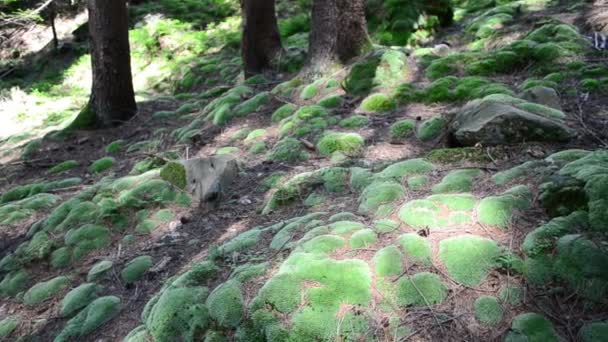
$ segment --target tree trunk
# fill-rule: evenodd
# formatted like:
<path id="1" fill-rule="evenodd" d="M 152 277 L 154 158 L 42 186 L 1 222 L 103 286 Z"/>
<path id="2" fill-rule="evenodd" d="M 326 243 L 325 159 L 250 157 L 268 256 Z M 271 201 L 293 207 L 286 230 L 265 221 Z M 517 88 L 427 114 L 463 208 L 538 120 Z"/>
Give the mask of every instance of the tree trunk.
<path id="1" fill-rule="evenodd" d="M 282 49 L 281 40 L 278 28 L 275 10 L 275 0 L 241 0 L 241 5 L 243 13 L 243 24 L 242 55 L 246 77 L 259 73 L 270 66 L 271 62 Z"/>
<path id="2" fill-rule="evenodd" d="M 371 43 L 367 33 L 367 26 L 365 14 L 365 0 L 337 0 L 339 17 L 338 20 L 339 26 L 338 30 L 337 53 L 341 61 L 345 62 L 359 55 L 371 46 Z"/>
<path id="3" fill-rule="evenodd" d="M 90 43 L 93 78 L 92 89 L 88 105 L 79 115 L 72 125 L 73 128 L 91 128 L 116 126 L 130 119 L 137 111 L 134 95 L 130 59 L 130 52 L 128 32 L 128 14 L 125 0 L 88 0 Z"/>
<path id="4" fill-rule="evenodd" d="M 367 32 L 365 14 L 365 0 L 313 0 L 312 19 L 309 46 L 309 72 L 318 74 L 328 70 L 334 63 L 345 62 L 361 54 L 365 49 L 371 45 Z"/>

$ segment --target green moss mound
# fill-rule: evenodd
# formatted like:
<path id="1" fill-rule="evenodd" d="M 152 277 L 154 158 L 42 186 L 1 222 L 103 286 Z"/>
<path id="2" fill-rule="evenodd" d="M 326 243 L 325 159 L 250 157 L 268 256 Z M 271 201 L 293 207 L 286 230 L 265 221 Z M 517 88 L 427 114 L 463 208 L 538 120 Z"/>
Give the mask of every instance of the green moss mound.
<path id="1" fill-rule="evenodd" d="M 373 260 L 375 267 L 375 274 L 381 277 L 394 276 L 400 275 L 402 273 L 403 265 L 403 255 L 396 246 L 388 246 L 379 250 L 375 255 Z"/>
<path id="2" fill-rule="evenodd" d="M 72 256 L 72 253 L 70 249 L 66 247 L 62 247 L 52 252 L 50 259 L 51 266 L 55 269 L 58 269 L 66 267 L 70 264 Z"/>
<path id="3" fill-rule="evenodd" d="M 105 227 L 100 225 L 88 224 L 79 228 L 68 231 L 64 238 L 64 241 L 66 245 L 72 248 L 74 260 L 79 260 L 93 251 L 107 247 L 110 242 L 110 231 Z"/>
<path id="4" fill-rule="evenodd" d="M 377 235 L 373 230 L 369 229 L 364 229 L 356 232 L 351 236 L 350 243 L 351 248 L 356 249 L 365 248 L 369 246 L 374 244 L 377 240 Z"/>
<path id="5" fill-rule="evenodd" d="M 70 316 L 75 313 L 80 309 L 87 306 L 90 303 L 97 298 L 98 298 L 101 287 L 94 283 L 85 283 L 73 289 L 65 295 L 61 303 L 60 312 L 61 316 L 65 317 Z"/>
<path id="6" fill-rule="evenodd" d="M 349 133 L 329 132 L 322 137 L 317 144 L 317 148 L 320 154 L 324 156 L 328 156 L 334 153 L 339 152 L 348 156 L 354 156 L 360 153 L 364 146 L 364 139 L 359 134 L 353 133 Z"/>
<path id="7" fill-rule="evenodd" d="M 475 318 L 481 323 L 485 325 L 495 326 L 500 323 L 503 317 L 503 309 L 499 302 L 497 298 L 492 296 L 481 296 L 476 300 L 474 304 L 474 308 Z"/>
<path id="8" fill-rule="evenodd" d="M 309 100 L 317 96 L 319 92 L 319 89 L 318 85 L 313 83 L 308 85 L 303 88 L 300 94 L 300 99 L 301 99 L 305 101 Z"/>
<path id="9" fill-rule="evenodd" d="M 472 190 L 473 184 L 473 180 L 481 175 L 482 171 L 478 169 L 463 169 L 452 171 L 445 176 L 440 183 L 432 187 L 432 192 L 435 193 L 460 192 L 468 192 Z"/>
<path id="10" fill-rule="evenodd" d="M 118 140 L 114 141 L 107 145 L 105 149 L 106 153 L 111 154 L 116 154 L 121 151 L 125 147 L 126 143 L 127 142 L 121 139 L 122 140 Z"/>
<path id="11" fill-rule="evenodd" d="M 116 161 L 113 157 L 104 157 L 94 162 L 90 165 L 89 170 L 93 173 L 98 174 L 103 172 L 109 169 L 115 165 Z"/>
<path id="12" fill-rule="evenodd" d="M 584 342 L 598 342 L 608 340 L 608 322 L 591 322 L 593 323 L 588 323 L 582 326 L 578 334 L 579 338 Z"/>
<path id="13" fill-rule="evenodd" d="M 21 317 L 17 315 L 11 315 L 13 316 L 8 316 L 1 320 L 0 323 L 0 339 L 5 339 L 10 336 L 13 331 L 18 327 L 21 321 Z"/>
<path id="14" fill-rule="evenodd" d="M 112 319 L 120 310 L 121 301 L 118 297 L 112 296 L 107 296 L 96 299 L 92 302 L 73 318 L 68 321 L 59 335 L 55 338 L 55 342 L 59 342 L 68 341 L 74 338 L 86 336 L 105 323 Z"/>
<path id="15" fill-rule="evenodd" d="M 367 116 L 359 115 L 354 115 L 352 116 L 344 119 L 339 122 L 339 126 L 343 128 L 351 129 L 360 128 L 365 126 L 369 124 L 369 119 Z"/>
<path id="16" fill-rule="evenodd" d="M 410 119 L 406 119 L 398 121 L 391 126 L 389 132 L 390 138 L 396 140 L 400 140 L 409 137 L 414 131 L 416 126 L 414 121 Z"/>
<path id="17" fill-rule="evenodd" d="M 436 116 L 423 122 L 417 129 L 417 135 L 420 140 L 425 141 L 429 141 L 434 139 L 438 137 L 442 134 L 443 130 L 447 123 L 447 122 L 444 118 L 440 116 Z"/>
<path id="18" fill-rule="evenodd" d="M 447 289 L 438 275 L 428 272 L 422 272 L 409 277 L 403 277 L 398 281 L 396 291 L 396 303 L 401 306 L 421 306 L 441 304 L 447 296 Z"/>
<path id="19" fill-rule="evenodd" d="M 344 239 L 338 236 L 332 235 L 322 235 L 314 238 L 310 240 L 303 244 L 303 249 L 308 252 L 313 253 L 330 253 L 334 251 L 343 247 L 346 243 Z"/>
<path id="20" fill-rule="evenodd" d="M 259 229 L 252 229 L 238 235 L 232 239 L 221 246 L 220 249 L 224 254 L 228 255 L 234 252 L 243 251 L 257 244 L 260 238 L 262 231 Z"/>
<path id="21" fill-rule="evenodd" d="M 92 266 L 87 275 L 87 281 L 90 282 L 98 280 L 102 278 L 110 269 L 113 265 L 113 262 L 109 260 L 103 260 L 99 262 Z"/>
<path id="22" fill-rule="evenodd" d="M 271 116 L 273 122 L 279 122 L 295 113 L 296 110 L 298 109 L 296 105 L 292 104 L 285 104 L 277 109 L 274 113 L 273 111 L 272 118 Z"/>
<path id="23" fill-rule="evenodd" d="M 50 174 L 60 174 L 66 172 L 79 166 L 79 163 L 75 160 L 67 160 L 56 165 L 49 169 L 48 172 Z"/>
<path id="24" fill-rule="evenodd" d="M 376 174 L 375 179 L 387 179 L 389 178 L 399 182 L 406 176 L 420 174 L 425 174 L 433 170 L 434 168 L 433 164 L 423 159 L 412 159 L 400 162 L 390 165 L 380 172 Z"/>
<path id="25" fill-rule="evenodd" d="M 363 100 L 360 106 L 360 110 L 367 112 L 374 113 L 382 113 L 391 111 L 396 109 L 396 102 L 392 98 L 385 94 L 381 93 L 377 93 L 369 96 Z"/>
<path id="26" fill-rule="evenodd" d="M 400 224 L 398 224 L 400 223 L 393 220 L 387 219 L 382 219 L 374 222 L 374 228 L 378 233 L 383 234 L 390 233 L 398 229 Z"/>
<path id="27" fill-rule="evenodd" d="M 375 182 L 365 188 L 360 197 L 359 213 L 370 214 L 377 213 L 385 208 L 391 209 L 392 208 L 391 204 L 401 199 L 405 196 L 405 190 L 403 186 L 396 182 L 390 181 L 383 182 Z"/>
<path id="28" fill-rule="evenodd" d="M 353 221 L 338 221 L 330 224 L 329 226 L 332 232 L 336 234 L 346 234 L 358 231 L 365 228 L 365 225 L 359 222 Z"/>
<path id="29" fill-rule="evenodd" d="M 24 270 L 21 270 L 13 272 L 7 274 L 0 283 L 0 295 L 5 296 L 12 297 L 25 290 L 30 282 L 30 275 Z"/>
<path id="30" fill-rule="evenodd" d="M 244 304 L 243 296 L 238 282 L 234 281 L 229 281 L 219 286 L 211 293 L 207 299 L 206 304 L 209 310 L 210 316 L 221 326 L 229 328 L 236 328 L 241 322 L 243 316 Z"/>
<path id="31" fill-rule="evenodd" d="M 208 326 L 210 322 L 208 309 L 201 303 L 208 297 L 208 289 L 200 287 L 186 287 L 182 288 L 169 288 L 164 291 L 158 296 L 152 299 L 146 306 L 142 318 L 149 333 L 156 341 L 168 341 L 177 338 L 183 341 L 194 341 L 196 336 L 204 331 Z"/>
<path id="32" fill-rule="evenodd" d="M 487 197 L 481 200 L 477 208 L 478 218 L 479 222 L 484 224 L 501 227 L 502 228 L 507 228 L 512 221 L 515 209 L 523 210 L 529 207 L 532 195 L 529 189 L 525 186 L 517 186 L 498 196 L 493 196 Z"/>
<path id="33" fill-rule="evenodd" d="M 267 155 L 268 159 L 290 163 L 294 163 L 299 161 L 303 161 L 308 159 L 308 154 L 302 150 L 302 145 L 298 140 L 291 138 L 285 138 L 280 140 Z"/>
<path id="34" fill-rule="evenodd" d="M 402 221 L 414 228 L 423 228 L 440 229 L 470 223 L 472 220 L 472 210 L 476 203 L 475 197 L 469 194 L 445 194 L 441 195 L 435 195 L 431 196 L 426 199 L 410 201 L 403 205 L 399 211 L 399 216 Z"/>
<path id="35" fill-rule="evenodd" d="M 122 281 L 128 284 L 135 282 L 141 279 L 146 272 L 152 267 L 153 263 L 151 256 L 140 256 L 133 259 L 127 263 L 121 272 L 121 277 Z"/>
<path id="36" fill-rule="evenodd" d="M 175 162 L 169 162 L 161 169 L 160 173 L 160 177 L 164 180 L 172 184 L 180 189 L 185 189 L 187 183 L 187 179 L 186 170 L 183 164 Z"/>
<path id="37" fill-rule="evenodd" d="M 439 247 L 439 255 L 441 260 L 446 267 L 449 274 L 456 281 L 469 286 L 477 286 L 483 281 L 488 273 L 496 264 L 495 259 L 501 254 L 501 250 L 495 241 L 477 236 L 471 235 L 463 235 L 446 239 L 441 241 Z"/>
<path id="38" fill-rule="evenodd" d="M 520 287 L 511 285 L 504 288 L 499 292 L 499 297 L 501 301 L 510 305 L 519 305 L 523 300 L 525 296 L 524 289 Z"/>
<path id="39" fill-rule="evenodd" d="M 500 185 L 504 185 L 517 179 L 525 176 L 531 173 L 537 172 L 536 170 L 544 165 L 544 161 L 529 161 L 514 167 L 510 169 L 503 171 L 497 173 L 492 176 L 492 180 L 495 184 Z"/>
<path id="40" fill-rule="evenodd" d="M 535 313 L 524 313 L 515 317 L 512 322 L 511 329 L 507 335 L 505 340 L 506 342 L 527 341 L 537 341 L 556 342 L 560 340 L 551 322 L 542 315 Z"/>
<path id="41" fill-rule="evenodd" d="M 23 299 L 25 304 L 29 306 L 34 306 L 41 303 L 46 300 L 52 297 L 60 291 L 68 287 L 70 283 L 70 279 L 64 276 L 60 276 L 50 280 L 36 284 L 25 293 Z"/>
<path id="42" fill-rule="evenodd" d="M 244 102 L 238 105 L 234 109 L 234 114 L 238 117 L 242 117 L 254 112 L 259 111 L 264 106 L 269 103 L 270 99 L 270 92 L 263 92 L 258 94 Z"/>
<path id="43" fill-rule="evenodd" d="M 408 178 L 407 183 L 409 189 L 414 190 L 419 190 L 423 188 L 427 185 L 429 181 L 428 177 L 424 175 L 419 175 L 421 176 L 415 176 Z"/>
<path id="44" fill-rule="evenodd" d="M 419 264 L 424 265 L 429 265 L 431 262 L 431 246 L 428 240 L 421 236 L 415 233 L 407 233 L 409 234 L 404 234 L 399 237 L 399 243 L 402 248 L 407 259 Z"/>
<path id="45" fill-rule="evenodd" d="M 326 108 L 330 109 L 337 108 L 342 106 L 344 102 L 343 98 L 340 96 L 334 95 L 330 95 L 320 100 L 318 104 L 319 105 Z"/>

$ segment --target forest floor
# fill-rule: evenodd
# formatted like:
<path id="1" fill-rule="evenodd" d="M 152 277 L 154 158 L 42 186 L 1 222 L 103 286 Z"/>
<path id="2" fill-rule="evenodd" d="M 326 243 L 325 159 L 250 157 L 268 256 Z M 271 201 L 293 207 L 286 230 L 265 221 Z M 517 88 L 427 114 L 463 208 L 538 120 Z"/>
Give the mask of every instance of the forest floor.
<path id="1" fill-rule="evenodd" d="M 18 73 L 3 85 L 3 104 L 24 114 L 11 113 L 8 124 L 31 123 L 31 129 L 5 137 L 0 146 L 0 340 L 45 341 L 329 341 L 608 341 L 608 226 L 608 128 L 608 50 L 597 51 L 586 36 L 602 25 L 590 4 L 579 2 L 505 1 L 503 6 L 459 7 L 457 21 L 419 49 L 379 47 L 332 74 L 309 83 L 288 72 L 268 74 L 245 81 L 239 77 L 240 57 L 234 45 L 235 16 L 203 29 L 143 14 L 163 8 L 164 0 L 132 8 L 133 15 L 145 23 L 131 30 L 139 113 L 120 128 L 58 134 L 86 100 L 88 56 L 78 49 L 41 68 L 44 80 Z M 575 132 L 569 141 L 458 145 L 451 131 L 455 116 L 467 102 L 493 96 L 507 102 L 536 87 L 556 90 L 559 108 L 541 107 Z M 206 207 L 160 175 L 169 160 L 184 160 L 229 154 L 237 157 L 240 171 L 215 208 Z M 287 47 L 306 47 L 305 31 L 283 37 Z M 281 16 L 282 34 L 297 19 Z"/>

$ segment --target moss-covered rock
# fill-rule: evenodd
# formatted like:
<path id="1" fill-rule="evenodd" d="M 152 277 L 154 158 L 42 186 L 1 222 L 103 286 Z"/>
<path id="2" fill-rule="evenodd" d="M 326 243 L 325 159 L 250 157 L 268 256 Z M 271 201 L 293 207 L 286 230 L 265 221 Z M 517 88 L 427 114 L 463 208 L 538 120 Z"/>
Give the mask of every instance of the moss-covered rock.
<path id="1" fill-rule="evenodd" d="M 400 219 L 405 223 L 417 229 L 422 228 L 439 229 L 466 224 L 472 221 L 472 210 L 476 203 L 475 197 L 469 194 L 446 194 L 444 195 L 434 195 L 427 198 L 428 199 L 415 200 L 408 202 L 402 206 L 399 212 Z"/>
<path id="2" fill-rule="evenodd" d="M 113 167 L 116 162 L 116 160 L 112 157 L 104 157 L 94 162 L 90 165 L 89 170 L 94 173 L 97 174 L 101 173 Z"/>
<path id="3" fill-rule="evenodd" d="M 376 213 L 381 214 L 386 214 L 393 208 L 392 204 L 403 198 L 405 195 L 405 188 L 400 184 L 393 181 L 379 181 L 371 184 L 362 192 L 360 199 L 359 212 L 365 214 L 372 214 Z"/>
<path id="4" fill-rule="evenodd" d="M 381 93 L 377 93 L 369 96 L 363 100 L 360 106 L 360 110 L 365 112 L 376 113 L 380 113 L 389 112 L 396 109 L 396 102 L 389 96 L 385 94 Z"/>
<path id="5" fill-rule="evenodd" d="M 493 196 L 487 197 L 481 200 L 477 208 L 478 218 L 479 222 L 484 224 L 496 226 L 503 228 L 508 227 L 511 222 L 514 215 L 514 210 L 518 209 L 523 210 L 529 207 L 532 196 L 530 190 L 525 186 L 517 186 L 498 196 Z"/>
<path id="6" fill-rule="evenodd" d="M 340 96 L 334 95 L 330 95 L 320 100 L 318 104 L 319 105 L 326 108 L 331 109 L 341 107 L 344 101 L 342 97 Z"/>
<path id="7" fill-rule="evenodd" d="M 501 250 L 495 241 L 477 236 L 471 235 L 463 235 L 446 239 L 441 241 L 439 247 L 439 257 L 446 267 L 451 277 L 456 281 L 469 286 L 476 286 L 482 282 L 488 273 L 496 264 L 495 259 L 501 254 Z"/>
<path id="8" fill-rule="evenodd" d="M 356 249 L 365 248 L 373 244 L 377 241 L 377 234 L 373 230 L 369 229 L 364 229 L 356 232 L 351 236 L 350 240 L 350 244 L 351 248 Z"/>
<path id="9" fill-rule="evenodd" d="M 377 276 L 383 277 L 400 275 L 402 273 L 403 265 L 403 255 L 396 246 L 388 246 L 379 250 L 375 255 L 373 260 L 375 267 L 375 272 Z"/>
<path id="10" fill-rule="evenodd" d="M 501 322 L 503 315 L 503 309 L 499 302 L 497 298 L 492 296 L 482 296 L 477 298 L 474 304 L 474 309 L 475 317 L 477 321 L 485 325 L 495 326 Z"/>
<path id="11" fill-rule="evenodd" d="M 238 105 L 234 109 L 234 114 L 239 117 L 245 116 L 249 114 L 260 110 L 264 106 L 269 103 L 270 99 L 270 92 L 261 92 L 248 100 Z"/>
<path id="12" fill-rule="evenodd" d="M 444 301 L 447 295 L 447 289 L 438 275 L 427 272 L 422 272 L 409 277 L 403 277 L 397 282 L 396 297 L 396 301 L 398 305 L 407 306 L 423 306 L 439 304 Z"/>
<path id="13" fill-rule="evenodd" d="M 520 178 L 533 172 L 546 164 L 542 161 L 529 161 L 514 167 L 510 169 L 503 171 L 497 173 L 492 176 L 492 180 L 495 184 L 499 185 L 503 185 L 508 183 L 516 179 Z"/>
<path id="14" fill-rule="evenodd" d="M 423 175 L 419 175 L 417 176 L 413 176 L 407 179 L 407 184 L 409 189 L 414 190 L 420 190 L 425 187 L 428 183 L 429 182 L 429 178 L 427 176 Z"/>
<path id="15" fill-rule="evenodd" d="M 308 154 L 302 150 L 302 145 L 298 140 L 291 138 L 284 138 L 275 144 L 272 150 L 267 154 L 267 158 L 273 160 L 287 162 L 292 163 L 309 159 L 308 158 Z"/>
<path id="16" fill-rule="evenodd" d="M 25 290 L 30 282 L 30 276 L 25 270 L 21 269 L 7 274 L 0 283 L 0 295 L 5 296 L 12 297 Z"/>
<path id="17" fill-rule="evenodd" d="M 67 341 L 73 338 L 85 336 L 113 318 L 120 310 L 120 306 L 121 302 L 120 298 L 113 296 L 107 296 L 96 299 L 92 302 L 73 318 L 68 321 L 62 331 L 55 339 L 56 342 L 60 342 Z"/>
<path id="18" fill-rule="evenodd" d="M 103 277 L 110 269 L 113 265 L 113 262 L 109 260 L 103 260 L 99 262 L 92 266 L 87 275 L 87 281 L 90 282 L 96 281 Z"/>
<path id="19" fill-rule="evenodd" d="M 415 233 L 408 233 L 400 236 L 398 241 L 404 252 L 404 255 L 411 261 L 415 263 L 423 265 L 427 265 L 431 263 L 431 246 L 427 239 Z"/>
<path id="20" fill-rule="evenodd" d="M 61 316 L 65 317 L 70 316 L 75 313 L 80 309 L 87 306 L 90 303 L 97 298 L 98 298 L 101 287 L 94 283 L 85 283 L 75 288 L 68 292 L 61 302 L 60 312 Z"/>
<path id="21" fill-rule="evenodd" d="M 340 121 L 339 124 L 340 127 L 345 128 L 351 129 L 364 127 L 365 126 L 369 123 L 369 119 L 367 116 L 361 115 L 354 115 Z"/>
<path id="22" fill-rule="evenodd" d="M 417 132 L 417 136 L 420 140 L 425 141 L 432 140 L 440 136 L 446 126 L 447 122 L 442 116 L 436 116 L 425 121 L 418 127 Z"/>
<path id="23" fill-rule="evenodd" d="M 187 179 L 186 170 L 183 164 L 176 162 L 170 162 L 163 166 L 160 172 L 160 177 L 164 180 L 172 184 L 180 189 L 185 189 L 187 184 Z"/>
<path id="24" fill-rule="evenodd" d="M 77 229 L 73 229 L 67 232 L 64 238 L 64 241 L 66 245 L 72 248 L 74 260 L 80 260 L 91 252 L 108 246 L 110 242 L 110 232 L 105 226 L 93 224 L 87 224 Z"/>
<path id="25" fill-rule="evenodd" d="M 499 293 L 499 297 L 501 301 L 510 305 L 519 305 L 523 300 L 525 296 L 524 289 L 520 287 L 511 285 L 503 288 Z"/>
<path id="26" fill-rule="evenodd" d="M 358 155 L 362 150 L 364 146 L 364 139 L 359 134 L 353 133 L 328 132 L 321 138 L 317 144 L 317 148 L 320 154 L 326 156 L 332 155 L 334 153 L 338 152 L 350 156 Z"/>
<path id="27" fill-rule="evenodd" d="M 443 178 L 441 182 L 432 187 L 432 192 L 435 193 L 458 192 L 468 192 L 472 190 L 473 182 L 474 179 L 482 174 L 481 170 L 477 169 L 463 169 L 451 171 Z"/>
<path id="28" fill-rule="evenodd" d="M 238 235 L 232 239 L 222 245 L 220 249 L 224 254 L 228 255 L 234 252 L 243 251 L 257 244 L 259 240 L 262 233 L 260 229 L 252 229 Z"/>
<path id="29" fill-rule="evenodd" d="M 29 306 L 35 306 L 52 297 L 60 291 L 68 287 L 70 283 L 70 279 L 64 276 L 60 276 L 50 280 L 36 284 L 25 293 L 23 299 L 25 304 Z"/>
<path id="30" fill-rule="evenodd" d="M 393 220 L 387 219 L 382 219 L 374 222 L 374 227 L 375 231 L 381 234 L 390 233 L 398 229 L 400 224 L 397 222 Z"/>
<path id="31" fill-rule="evenodd" d="M 300 94 L 300 99 L 304 100 L 305 101 L 309 100 L 317 96 L 319 92 L 319 86 L 315 83 L 307 85 L 303 88 Z"/>
<path id="32" fill-rule="evenodd" d="M 560 340 L 551 322 L 542 315 L 535 313 L 524 313 L 515 317 L 512 322 L 511 329 L 507 335 L 505 341 L 509 342 L 524 341 L 539 341 L 556 342 Z"/>
<path id="33" fill-rule="evenodd" d="M 116 140 L 107 145 L 105 149 L 106 153 L 111 154 L 116 154 L 121 151 L 125 147 L 126 143 L 127 142 L 121 139 L 120 140 Z"/>
<path id="34" fill-rule="evenodd" d="M 302 245 L 303 249 L 307 252 L 314 253 L 330 253 L 338 249 L 343 247 L 346 243 L 344 239 L 338 236 L 332 235 L 320 235 L 308 241 Z"/>
<path id="35" fill-rule="evenodd" d="M 236 328 L 241 322 L 243 316 L 244 304 L 243 296 L 238 282 L 233 280 L 225 283 L 217 287 L 207 298 L 206 305 L 208 307 L 210 316 L 221 326 L 229 328 Z"/>
<path id="36" fill-rule="evenodd" d="M 406 138 L 414 132 L 415 128 L 415 122 L 410 119 L 407 119 L 398 121 L 391 126 L 389 132 L 391 139 L 398 140 Z"/>
<path id="37" fill-rule="evenodd" d="M 12 333 L 19 325 L 21 322 L 21 317 L 18 315 L 12 315 L 6 317 L 0 321 L 0 339 L 5 339 L 9 337 Z"/>
<path id="38" fill-rule="evenodd" d="M 423 159 L 410 159 L 390 165 L 380 172 L 375 175 L 374 179 L 392 179 L 396 181 L 401 182 L 404 177 L 411 175 L 424 174 L 428 173 L 434 169 L 433 164 Z"/>
<path id="39" fill-rule="evenodd" d="M 80 164 L 75 160 L 67 160 L 65 161 L 60 163 L 54 166 L 48 170 L 48 173 L 53 174 L 60 174 L 66 172 L 79 166 Z"/>
<path id="40" fill-rule="evenodd" d="M 153 261 L 151 256 L 140 256 L 133 259 L 127 263 L 121 272 L 121 277 L 122 281 L 128 284 L 135 282 L 141 279 L 153 265 Z"/>
<path id="41" fill-rule="evenodd" d="M 279 122 L 295 113 L 297 109 L 298 109 L 296 105 L 289 103 L 280 107 L 273 113 L 271 118 L 273 122 Z"/>

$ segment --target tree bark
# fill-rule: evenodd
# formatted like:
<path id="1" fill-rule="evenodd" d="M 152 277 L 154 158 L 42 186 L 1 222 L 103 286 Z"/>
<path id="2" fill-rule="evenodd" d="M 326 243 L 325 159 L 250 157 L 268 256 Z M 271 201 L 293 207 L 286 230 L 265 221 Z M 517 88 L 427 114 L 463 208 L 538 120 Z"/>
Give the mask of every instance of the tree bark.
<path id="1" fill-rule="evenodd" d="M 367 32 L 365 14 L 365 0 L 313 0 L 312 19 L 309 46 L 309 70 L 315 73 L 321 73 L 327 70 L 336 63 L 343 63 L 361 54 L 365 49 L 371 45 Z"/>
<path id="2" fill-rule="evenodd" d="M 270 66 L 272 60 L 279 54 L 282 49 L 281 39 L 278 28 L 275 7 L 275 0 L 241 0 L 241 4 L 243 15 L 243 22 L 242 55 L 244 66 L 245 76 L 248 77 L 261 72 Z"/>
<path id="3" fill-rule="evenodd" d="M 135 101 L 131 70 L 130 51 L 128 32 L 128 14 L 125 0 L 88 0 L 89 24 L 92 68 L 93 76 L 92 89 L 88 105 L 80 114 L 73 124 L 74 128 L 96 128 L 116 126 L 128 120 L 136 114 L 137 108 Z"/>

